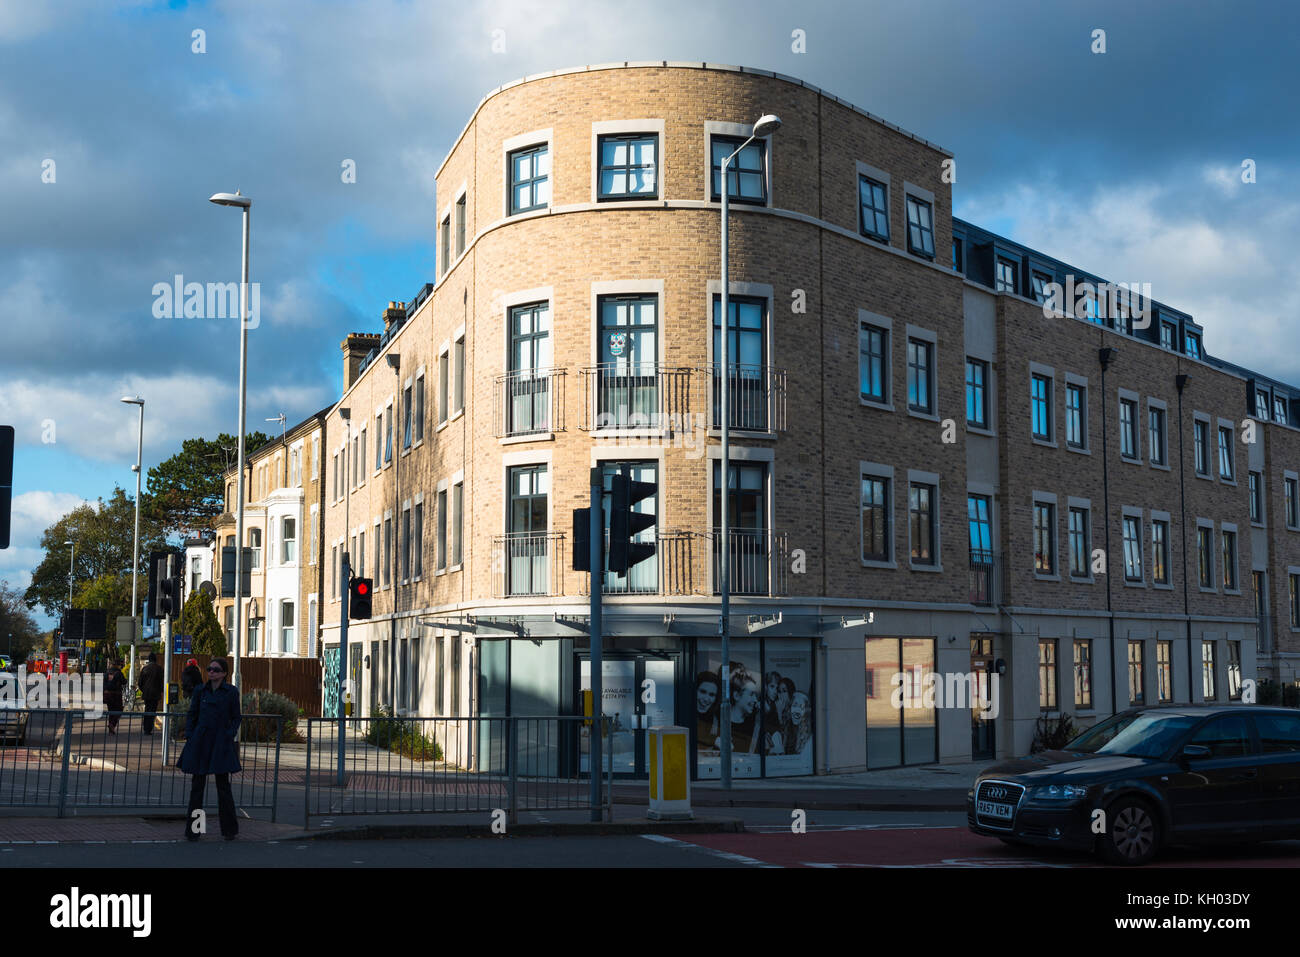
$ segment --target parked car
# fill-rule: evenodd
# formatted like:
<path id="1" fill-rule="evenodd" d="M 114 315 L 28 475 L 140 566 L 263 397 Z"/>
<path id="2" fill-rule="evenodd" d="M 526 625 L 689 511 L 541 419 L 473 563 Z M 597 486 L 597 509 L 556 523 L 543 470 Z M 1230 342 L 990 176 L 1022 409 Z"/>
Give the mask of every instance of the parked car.
<path id="1" fill-rule="evenodd" d="M 1300 710 L 1277 707 L 1232 705 L 1224 706 L 1170 706 L 1130 709 L 1101 722 L 1057 750 L 1046 751 L 984 769 L 968 794 L 968 825 L 976 834 L 998 837 L 1006 843 L 1094 850 L 1110 863 L 1135 866 L 1149 862 L 1164 845 L 1225 841 L 1238 842 L 1300 838 Z"/>

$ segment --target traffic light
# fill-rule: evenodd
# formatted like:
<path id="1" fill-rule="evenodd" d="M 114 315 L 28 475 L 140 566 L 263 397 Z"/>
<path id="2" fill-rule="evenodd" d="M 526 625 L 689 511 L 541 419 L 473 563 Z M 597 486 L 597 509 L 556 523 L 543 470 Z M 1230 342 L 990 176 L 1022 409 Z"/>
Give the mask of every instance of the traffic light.
<path id="1" fill-rule="evenodd" d="M 373 580 L 369 578 L 352 578 L 350 584 L 349 619 L 370 619 L 372 615 L 372 602 Z"/>
<path id="2" fill-rule="evenodd" d="M 608 565 L 609 570 L 622 577 L 634 566 L 654 556 L 656 549 L 655 542 L 638 542 L 633 539 L 642 531 L 656 526 L 656 517 L 654 513 L 638 512 L 633 510 L 638 503 L 657 496 L 657 483 L 634 481 L 624 469 L 613 476 L 612 483 Z"/>
<path id="3" fill-rule="evenodd" d="M 582 508 L 573 510 L 573 537 L 574 543 L 572 561 L 572 566 L 575 571 L 585 571 L 590 572 L 590 508 Z M 601 543 L 602 566 L 604 555 L 604 539 Z"/>
<path id="4" fill-rule="evenodd" d="M 179 615 L 181 608 L 181 571 L 182 563 L 174 553 L 160 553 L 160 560 L 155 568 L 156 582 L 155 590 L 157 602 L 157 618 L 167 617 L 174 618 Z"/>

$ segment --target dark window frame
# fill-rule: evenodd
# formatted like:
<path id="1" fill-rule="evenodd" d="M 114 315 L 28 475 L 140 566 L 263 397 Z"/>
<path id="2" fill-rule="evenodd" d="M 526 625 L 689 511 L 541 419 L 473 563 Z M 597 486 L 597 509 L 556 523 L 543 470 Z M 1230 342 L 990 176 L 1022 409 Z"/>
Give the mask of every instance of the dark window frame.
<path id="1" fill-rule="evenodd" d="M 750 205 L 767 206 L 771 200 L 768 178 L 768 139 L 760 138 L 752 141 L 732 160 L 728 168 L 728 189 L 729 203 L 741 203 Z M 710 196 L 713 202 L 721 202 L 721 165 L 724 158 L 746 142 L 744 137 L 715 133 L 709 136 L 710 162 Z M 739 192 L 742 174 L 749 176 L 758 175 L 762 188 L 762 196 L 757 198 L 731 192 L 730 186 L 733 176 Z M 749 149 L 757 149 L 759 159 L 758 168 L 739 165 Z M 714 147 L 723 144 L 731 145 L 720 157 Z"/>
<path id="2" fill-rule="evenodd" d="M 661 151 L 659 134 L 655 131 L 644 132 L 599 134 L 597 138 L 596 159 L 596 194 L 598 202 L 619 202 L 650 201 L 659 199 L 661 183 Z M 654 150 L 653 162 L 649 164 L 630 162 L 631 150 L 628 154 L 629 161 L 622 164 L 606 164 L 604 156 L 606 143 L 620 141 L 629 146 L 638 143 L 653 142 Z M 604 189 L 605 172 L 620 172 L 629 178 L 635 173 L 643 175 L 648 167 L 654 174 L 654 192 L 642 192 L 606 193 Z"/>
<path id="3" fill-rule="evenodd" d="M 935 245 L 933 204 L 929 201 L 908 192 L 906 199 L 907 239 L 908 251 L 913 254 L 931 260 L 935 259 Z M 923 209 L 929 216 L 923 218 L 920 214 Z M 920 243 L 914 242 L 914 231 Z M 913 212 L 915 208 L 917 214 L 914 221 Z M 928 218 L 928 224 L 922 220 Z"/>
<path id="4" fill-rule="evenodd" d="M 544 202 L 537 202 L 538 185 L 549 182 L 553 171 L 553 163 L 550 171 L 542 175 L 535 174 L 538 157 L 545 156 L 549 157 L 550 143 L 542 142 L 511 151 L 507 157 L 507 175 L 509 216 L 549 208 L 551 201 L 550 197 Z M 525 179 L 515 180 L 516 158 L 529 155 L 531 175 Z M 528 185 L 531 204 L 527 206 L 516 206 L 515 200 L 518 187 Z"/>

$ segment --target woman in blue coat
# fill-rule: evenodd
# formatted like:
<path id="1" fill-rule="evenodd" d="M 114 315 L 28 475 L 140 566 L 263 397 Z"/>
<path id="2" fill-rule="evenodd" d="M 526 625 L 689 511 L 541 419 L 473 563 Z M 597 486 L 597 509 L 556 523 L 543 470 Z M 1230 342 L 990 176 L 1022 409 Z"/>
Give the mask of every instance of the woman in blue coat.
<path id="1" fill-rule="evenodd" d="M 241 771 L 236 743 L 241 717 L 239 690 L 226 680 L 228 665 L 224 658 L 213 658 L 208 665 L 208 681 L 194 689 L 186 724 L 187 741 L 177 764 L 180 770 L 193 776 L 186 827 L 186 839 L 199 840 L 200 830 L 195 818 L 195 811 L 202 807 L 207 774 L 215 774 L 221 832 L 226 840 L 233 840 L 239 832 L 229 774 Z"/>

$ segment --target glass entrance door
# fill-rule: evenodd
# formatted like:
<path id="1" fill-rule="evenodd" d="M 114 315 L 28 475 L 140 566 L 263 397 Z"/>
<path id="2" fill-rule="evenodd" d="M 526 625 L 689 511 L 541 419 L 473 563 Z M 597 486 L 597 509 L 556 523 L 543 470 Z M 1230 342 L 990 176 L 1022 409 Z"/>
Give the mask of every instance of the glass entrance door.
<path id="1" fill-rule="evenodd" d="M 993 759 L 996 755 L 995 723 L 988 709 L 990 700 L 990 682 L 996 679 L 994 668 L 993 639 L 988 636 L 972 636 L 970 640 L 971 648 L 971 673 L 975 678 L 975 684 L 971 694 L 972 712 L 972 760 Z"/>
<path id="2" fill-rule="evenodd" d="M 648 771 L 649 728 L 675 724 L 677 656 L 618 653 L 606 651 L 602 661 L 603 713 L 611 719 L 610 733 L 602 740 L 602 773 L 608 772 L 612 763 L 613 774 L 628 777 L 647 777 Z M 577 712 L 581 713 L 582 692 L 590 688 L 590 657 L 584 653 L 579 661 Z M 584 728 L 580 745 L 580 771 L 586 773 L 590 771 L 589 729 Z"/>

